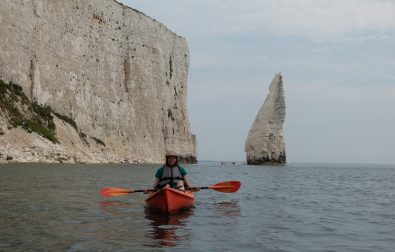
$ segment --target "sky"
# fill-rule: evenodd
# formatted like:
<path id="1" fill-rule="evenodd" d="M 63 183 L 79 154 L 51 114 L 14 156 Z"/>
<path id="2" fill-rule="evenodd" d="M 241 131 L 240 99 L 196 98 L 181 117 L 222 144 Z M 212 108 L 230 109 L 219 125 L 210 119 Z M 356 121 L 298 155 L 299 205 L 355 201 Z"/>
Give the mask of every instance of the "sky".
<path id="1" fill-rule="evenodd" d="M 187 40 L 190 53 L 190 65 L 188 81 L 188 109 L 192 132 L 197 135 L 198 147 L 198 160 L 235 161 L 245 161 L 245 140 L 254 120 L 268 93 L 269 84 L 276 73 L 282 72 L 286 104 L 286 114 L 283 130 L 286 146 L 287 162 L 350 163 L 374 163 L 395 164 L 395 0 L 201 0 L 197 1 L 179 0 L 122 0 L 121 2 L 150 16 Z"/>

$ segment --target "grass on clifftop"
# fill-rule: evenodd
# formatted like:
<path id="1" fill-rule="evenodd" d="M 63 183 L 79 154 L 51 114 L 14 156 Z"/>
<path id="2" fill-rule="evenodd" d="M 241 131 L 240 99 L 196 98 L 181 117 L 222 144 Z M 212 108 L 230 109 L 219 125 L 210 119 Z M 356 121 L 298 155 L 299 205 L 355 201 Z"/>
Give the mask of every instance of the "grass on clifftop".
<path id="1" fill-rule="evenodd" d="M 59 143 L 59 142 L 55 134 L 55 126 L 52 115 L 53 111 L 51 107 L 47 106 L 42 106 L 35 102 L 30 101 L 23 92 L 21 87 L 11 82 L 7 85 L 4 81 L 0 80 L 0 107 L 2 114 L 8 117 L 11 128 L 20 126 L 28 132 L 35 132 L 54 143 Z"/>

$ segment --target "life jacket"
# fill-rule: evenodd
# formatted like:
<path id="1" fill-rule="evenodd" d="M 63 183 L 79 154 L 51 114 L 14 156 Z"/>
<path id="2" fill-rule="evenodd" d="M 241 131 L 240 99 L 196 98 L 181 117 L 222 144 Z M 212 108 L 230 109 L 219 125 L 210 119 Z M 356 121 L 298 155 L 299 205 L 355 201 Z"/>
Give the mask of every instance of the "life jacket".
<path id="1" fill-rule="evenodd" d="M 177 166 L 172 167 L 172 168 L 165 165 L 165 166 L 161 167 L 163 168 L 163 172 L 161 177 L 159 179 L 158 187 L 161 188 L 168 184 L 173 188 L 175 188 L 176 187 L 178 182 L 180 181 L 184 181 L 184 179 L 181 174 L 179 167 Z"/>

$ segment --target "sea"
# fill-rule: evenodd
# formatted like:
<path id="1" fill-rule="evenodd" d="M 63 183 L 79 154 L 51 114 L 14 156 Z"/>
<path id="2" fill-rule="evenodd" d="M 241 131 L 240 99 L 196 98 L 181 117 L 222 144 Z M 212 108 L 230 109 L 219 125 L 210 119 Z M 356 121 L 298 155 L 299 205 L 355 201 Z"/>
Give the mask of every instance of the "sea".
<path id="1" fill-rule="evenodd" d="M 132 193 L 126 196 L 103 198 L 98 192 L 105 187 L 116 187 L 132 189 L 151 188 L 158 165 L 104 164 L 5 164 L 0 165 L 0 251 L 289 251 L 395 251 L 395 165 L 373 164 L 341 164 L 291 163 L 281 166 L 251 166 L 237 162 L 206 162 L 185 166 L 189 179 L 195 186 L 207 186 L 226 181 L 237 180 L 241 182 L 240 190 L 233 193 L 223 193 L 207 188 L 195 193 L 195 207 L 173 215 L 162 214 L 145 208 L 144 193 Z"/>

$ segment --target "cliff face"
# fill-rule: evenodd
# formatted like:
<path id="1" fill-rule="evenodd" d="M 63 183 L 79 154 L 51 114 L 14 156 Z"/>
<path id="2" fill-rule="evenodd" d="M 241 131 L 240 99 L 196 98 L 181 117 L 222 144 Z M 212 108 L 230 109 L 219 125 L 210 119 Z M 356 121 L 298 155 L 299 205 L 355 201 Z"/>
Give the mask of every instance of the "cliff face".
<path id="1" fill-rule="evenodd" d="M 103 144 L 97 150 L 84 140 L 81 147 L 73 146 L 74 141 L 60 138 L 60 147 L 65 147 L 67 141 L 72 141 L 67 152 L 86 155 L 91 162 L 110 162 L 130 161 L 162 162 L 165 150 L 174 150 L 190 161 L 196 160 L 196 143 L 195 136 L 191 134 L 187 109 L 187 77 L 189 65 L 189 54 L 186 40 L 178 36 L 153 19 L 137 11 L 111 0 L 1 0 L 0 5 L 0 78 L 6 82 L 12 81 L 20 85 L 27 96 L 41 105 L 49 105 L 56 112 L 74 120 L 79 130 L 90 139 L 100 140 Z M 20 148 L 25 148 L 30 143 L 24 143 Z"/>
<path id="2" fill-rule="evenodd" d="M 282 77 L 281 74 L 276 74 L 270 85 L 269 92 L 262 106 L 257 115 L 249 132 L 246 142 L 245 147 L 247 163 L 252 165 L 259 164 L 281 164 L 286 162 L 285 144 L 282 129 L 285 117 L 285 101 Z"/>

